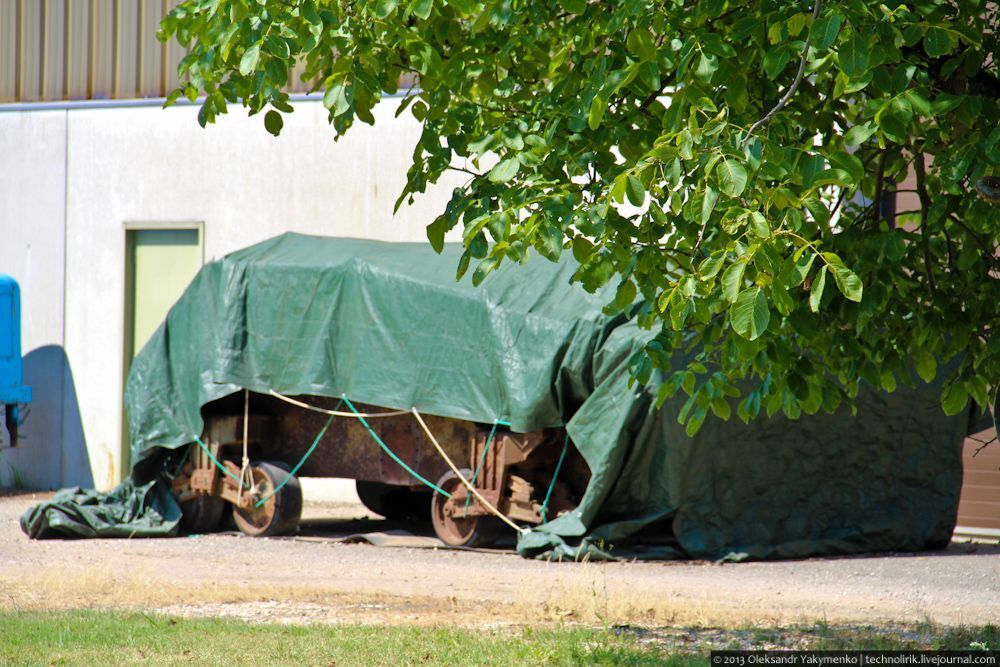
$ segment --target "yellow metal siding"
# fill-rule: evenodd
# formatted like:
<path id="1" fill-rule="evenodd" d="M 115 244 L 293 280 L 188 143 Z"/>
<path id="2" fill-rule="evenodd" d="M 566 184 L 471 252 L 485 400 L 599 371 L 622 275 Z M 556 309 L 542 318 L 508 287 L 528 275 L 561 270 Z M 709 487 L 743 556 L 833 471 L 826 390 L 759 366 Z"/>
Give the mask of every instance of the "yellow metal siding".
<path id="1" fill-rule="evenodd" d="M 185 52 L 176 42 L 161 44 L 155 37 L 161 17 L 179 0 L 0 0 L 0 103 L 96 99 L 127 99 L 164 96 L 177 86 L 176 67 Z M 296 92 L 309 90 L 296 76 L 290 78 L 288 90 Z"/>
<path id="2" fill-rule="evenodd" d="M 63 84 L 63 99 L 86 99 L 89 94 L 89 35 L 90 5 L 89 0 L 66 0 L 65 65 L 65 74 Z M 75 26 L 84 26 L 76 30 Z"/>
<path id="3" fill-rule="evenodd" d="M 18 65 L 17 34 L 18 21 L 16 0 L 0 0 L 0 100 L 9 100 L 16 99 L 15 81 Z"/>
<path id="4" fill-rule="evenodd" d="M 30 101 L 41 99 L 41 80 L 43 43 L 42 16 L 43 3 L 35 1 L 17 0 L 18 24 L 17 38 L 19 47 L 17 80 L 14 85 L 21 100 Z"/>

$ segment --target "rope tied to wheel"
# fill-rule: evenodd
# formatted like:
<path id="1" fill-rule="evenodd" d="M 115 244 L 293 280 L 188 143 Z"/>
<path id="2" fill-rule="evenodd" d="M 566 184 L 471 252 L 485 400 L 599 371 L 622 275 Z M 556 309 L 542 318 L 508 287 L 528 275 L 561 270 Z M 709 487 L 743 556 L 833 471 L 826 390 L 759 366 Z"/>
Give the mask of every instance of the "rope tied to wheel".
<path id="1" fill-rule="evenodd" d="M 375 413 L 363 413 L 357 410 L 344 393 L 333 410 L 311 405 L 269 389 L 268 393 L 278 399 L 301 408 L 328 415 L 328 419 L 298 463 L 290 470 L 288 476 L 266 495 L 254 503 L 255 510 L 261 508 L 292 479 L 316 450 L 333 421 L 335 417 L 353 418 L 358 420 L 372 438 L 388 456 L 413 478 L 437 493 L 450 499 L 453 494 L 428 480 L 392 451 L 366 420 L 370 419 L 412 414 L 443 461 L 467 489 L 463 519 L 467 514 L 473 496 L 491 514 L 520 534 L 529 533 L 531 528 L 519 526 L 479 493 L 475 487 L 475 483 L 481 471 L 498 426 L 510 426 L 509 422 L 495 419 L 471 481 L 458 469 L 431 431 L 417 409 L 387 411 Z M 226 475 L 238 483 L 238 502 L 245 490 L 253 494 L 256 488 L 248 454 L 249 428 L 249 390 L 245 389 L 243 423 L 242 456 L 240 475 L 236 475 L 222 464 L 198 435 L 194 435 L 194 440 L 207 455 L 210 461 Z M 568 445 L 568 437 L 542 507 L 543 517 Z M 351 412 L 343 412 L 338 409 L 344 404 Z"/>
<path id="2" fill-rule="evenodd" d="M 458 478 L 485 508 L 499 519 L 515 530 L 519 534 L 530 533 L 530 529 L 519 526 L 502 513 L 479 493 L 472 484 L 455 465 L 434 436 L 415 407 L 411 411 L 442 459 L 457 476 Z"/>

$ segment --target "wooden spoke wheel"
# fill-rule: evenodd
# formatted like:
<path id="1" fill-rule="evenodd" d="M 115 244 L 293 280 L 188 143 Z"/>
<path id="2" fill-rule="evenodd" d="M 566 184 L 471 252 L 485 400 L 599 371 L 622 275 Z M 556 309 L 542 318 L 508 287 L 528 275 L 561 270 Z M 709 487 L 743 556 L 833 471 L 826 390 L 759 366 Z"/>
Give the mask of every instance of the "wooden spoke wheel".
<path id="1" fill-rule="evenodd" d="M 259 462 L 252 465 L 251 472 L 258 497 L 265 500 L 261 506 L 246 509 L 234 507 L 233 518 L 240 531 L 250 536 L 261 537 L 284 535 L 294 532 L 300 518 L 302 509 L 302 492 L 298 479 L 289 474 L 289 467 L 279 462 Z M 280 490 L 275 495 L 274 491 L 280 486 Z"/>
<path id="2" fill-rule="evenodd" d="M 214 532 L 219 529 L 225 510 L 226 502 L 218 497 L 206 495 L 199 495 L 181 504 L 182 515 L 179 527 L 180 532 L 184 534 L 204 534 Z"/>
<path id="3" fill-rule="evenodd" d="M 377 482 L 356 480 L 356 490 L 361 501 L 369 510 L 390 520 L 426 520 L 425 508 L 430 494 L 424 491 L 416 490 L 403 486 L 393 485 Z"/>
<path id="4" fill-rule="evenodd" d="M 440 488 L 454 496 L 449 498 L 437 492 L 433 493 L 431 503 L 431 518 L 433 527 L 438 537 L 447 545 L 466 547 L 488 546 L 496 541 L 503 529 L 503 524 L 493 516 L 462 516 L 465 505 L 465 494 L 459 491 L 467 488 L 454 472 L 448 471 L 436 484 Z M 462 468 L 461 472 L 466 479 L 471 480 L 472 472 Z M 461 499 L 455 498 L 460 495 Z"/>

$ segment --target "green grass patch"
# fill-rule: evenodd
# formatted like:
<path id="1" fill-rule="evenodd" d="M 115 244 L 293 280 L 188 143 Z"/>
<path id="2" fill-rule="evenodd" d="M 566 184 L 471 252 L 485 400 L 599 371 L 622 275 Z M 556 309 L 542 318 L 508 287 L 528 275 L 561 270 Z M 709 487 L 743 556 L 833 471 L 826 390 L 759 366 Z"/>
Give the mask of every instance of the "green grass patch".
<path id="1" fill-rule="evenodd" d="M 254 624 L 231 620 L 174 618 L 133 612 L 70 611 L 66 612 L 12 612 L 0 614 L 0 665 L 220 665 L 438 665 L 674 665 L 681 667 L 703 663 L 693 656 L 668 656 L 663 648 L 632 637 L 586 628 L 543 630 L 471 630 L 451 628 Z"/>
<path id="2" fill-rule="evenodd" d="M 54 612 L 0 612 L 0 665 L 223 665 L 227 667 L 238 664 L 277 665 L 603 665 L 690 667 L 708 665 L 707 654 L 711 649 L 921 649 L 954 650 L 1000 648 L 1000 630 L 995 626 L 941 628 L 929 624 L 890 627 L 817 625 L 783 628 L 648 628 L 617 626 L 604 629 L 569 627 L 546 629 L 473 629 L 343 625 L 311 625 L 255 624 L 235 620 L 178 618 L 139 612 L 77 610 Z"/>

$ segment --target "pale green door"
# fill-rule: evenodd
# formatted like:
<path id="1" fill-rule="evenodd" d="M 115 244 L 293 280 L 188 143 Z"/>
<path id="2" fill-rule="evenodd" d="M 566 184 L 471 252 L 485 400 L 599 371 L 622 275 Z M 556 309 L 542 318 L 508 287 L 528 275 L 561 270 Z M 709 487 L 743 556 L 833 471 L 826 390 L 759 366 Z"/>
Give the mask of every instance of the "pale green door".
<path id="1" fill-rule="evenodd" d="M 201 229 L 187 229 L 129 229 L 126 233 L 126 292 L 125 296 L 124 369 L 126 379 L 133 359 L 166 317 L 169 310 L 181 295 L 203 264 Z M 127 416 L 125 414 L 123 432 L 122 476 L 127 475 L 130 469 L 128 442 Z"/>
<path id="2" fill-rule="evenodd" d="M 131 280 L 131 323 L 129 360 L 137 354 L 166 316 L 170 308 L 178 299 L 202 265 L 202 254 L 199 229 L 146 229 L 142 230 L 128 230 Z"/>

